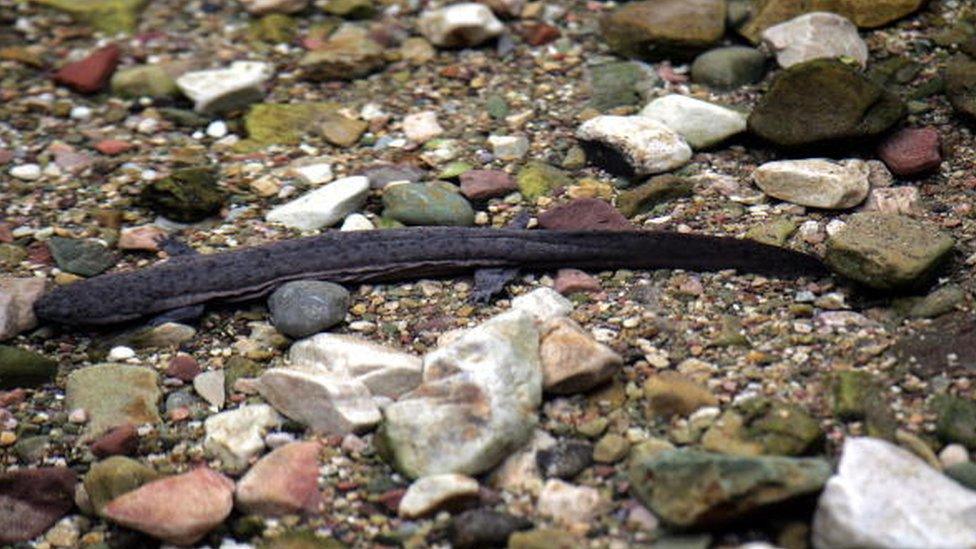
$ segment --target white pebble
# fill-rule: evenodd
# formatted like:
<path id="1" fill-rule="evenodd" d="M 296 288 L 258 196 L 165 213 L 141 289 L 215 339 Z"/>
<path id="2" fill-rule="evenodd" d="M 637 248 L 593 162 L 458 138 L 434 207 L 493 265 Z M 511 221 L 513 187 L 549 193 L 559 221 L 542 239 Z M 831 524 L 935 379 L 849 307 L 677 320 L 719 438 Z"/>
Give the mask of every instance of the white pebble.
<path id="1" fill-rule="evenodd" d="M 970 458 L 968 451 L 963 445 L 957 443 L 946 445 L 946 447 L 939 453 L 939 459 L 943 466 L 946 468 L 962 463 L 968 462 Z"/>
<path id="2" fill-rule="evenodd" d="M 220 120 L 216 120 L 209 124 L 206 130 L 206 134 L 212 138 L 219 139 L 227 135 L 228 131 L 227 125 L 224 121 Z"/>
<path id="3" fill-rule="evenodd" d="M 88 415 L 86 410 L 82 408 L 76 408 L 70 412 L 68 418 L 69 422 L 76 424 L 82 424 L 88 422 Z"/>
<path id="4" fill-rule="evenodd" d="M 11 176 L 23 180 L 38 180 L 41 176 L 41 169 L 39 165 L 35 164 L 24 164 L 12 167 L 9 172 Z"/>
<path id="5" fill-rule="evenodd" d="M 80 120 L 86 120 L 90 119 L 92 115 L 92 111 L 89 107 L 83 106 L 77 106 L 72 108 L 69 115 L 71 119 Z"/>
<path id="6" fill-rule="evenodd" d="M 136 356 L 135 352 L 132 348 L 125 346 L 116 346 L 111 349 L 108 355 L 108 360 L 114 362 L 127 360 Z"/>

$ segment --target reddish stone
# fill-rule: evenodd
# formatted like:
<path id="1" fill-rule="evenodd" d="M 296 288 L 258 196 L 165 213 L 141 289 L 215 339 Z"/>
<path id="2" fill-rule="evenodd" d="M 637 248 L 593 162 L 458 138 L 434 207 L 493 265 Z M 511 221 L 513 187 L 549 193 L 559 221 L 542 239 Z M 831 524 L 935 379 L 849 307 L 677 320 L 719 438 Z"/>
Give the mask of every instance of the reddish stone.
<path id="1" fill-rule="evenodd" d="M 525 42 L 532 46 L 539 46 L 550 43 L 560 37 L 561 33 L 557 27 L 544 23 L 523 25 L 519 31 Z"/>
<path id="2" fill-rule="evenodd" d="M 7 391 L 0 391 L 0 408 L 12 406 L 22 403 L 26 400 L 26 392 L 22 387 Z"/>
<path id="3" fill-rule="evenodd" d="M 504 196 L 519 189 L 517 183 L 507 172 L 499 170 L 470 170 L 459 175 L 461 193 L 471 200 L 483 200 L 491 198 Z"/>
<path id="4" fill-rule="evenodd" d="M 940 139 L 939 133 L 933 128 L 906 128 L 892 135 L 880 144 L 877 154 L 895 176 L 908 177 L 924 174 L 938 168 L 942 161 Z"/>
<path id="5" fill-rule="evenodd" d="M 584 272 L 576 269 L 559 269 L 554 283 L 554 287 L 557 292 L 564 295 L 579 292 L 599 292 L 602 288 L 599 280 Z"/>
<path id="6" fill-rule="evenodd" d="M 201 369 L 197 361 L 192 356 L 180 354 L 174 357 L 169 362 L 165 374 L 168 376 L 177 378 L 185 382 L 190 382 L 201 373 Z"/>
<path id="7" fill-rule="evenodd" d="M 45 242 L 34 242 L 27 246 L 28 258 L 32 263 L 43 265 L 53 265 L 53 257 L 50 250 Z"/>
<path id="8" fill-rule="evenodd" d="M 378 497 L 377 501 L 384 506 L 390 511 L 395 513 L 399 510 L 399 505 L 406 493 L 406 489 L 402 488 L 396 488 L 388 491 Z"/>
<path id="9" fill-rule="evenodd" d="M 23 469 L 0 474 L 0 544 L 9 544 L 29 541 L 47 530 L 73 508 L 76 479 L 75 473 L 66 467 L 43 467 L 45 468 Z"/>
<path id="10" fill-rule="evenodd" d="M 15 158 L 15 154 L 12 150 L 0 149 L 0 165 L 5 164 L 11 161 Z"/>
<path id="11" fill-rule="evenodd" d="M 101 458 L 118 455 L 131 455 L 135 454 L 138 448 L 139 439 L 137 430 L 135 426 L 131 424 L 125 424 L 111 429 L 94 441 L 91 445 L 90 449 L 96 457 Z"/>
<path id="12" fill-rule="evenodd" d="M 603 200 L 592 198 L 575 199 L 570 202 L 543 212 L 538 218 L 539 226 L 544 229 L 555 230 L 634 230 L 633 225 L 617 210 L 611 205 Z"/>
<path id="13" fill-rule="evenodd" d="M 167 542 L 178 545 L 192 545 L 204 537 L 208 532 L 222 523 L 232 511 L 234 483 L 229 478 L 203 466 L 190 472 L 153 481 L 114 499 L 104 507 L 103 513 L 106 518 L 124 526 L 150 535 Z"/>
<path id="14" fill-rule="evenodd" d="M 293 442 L 280 447 L 258 461 L 238 483 L 236 491 L 237 508 L 245 513 L 274 516 L 299 513 L 303 511 L 314 512 L 321 501 L 321 494 L 318 487 L 319 459 L 322 447 L 318 442 Z"/>
<path id="15" fill-rule="evenodd" d="M 114 156 L 129 151 L 136 146 L 123 140 L 107 139 L 98 142 L 93 146 L 97 151 L 105 155 Z"/>
<path id="16" fill-rule="evenodd" d="M 0 243 L 12 243 L 14 239 L 10 225 L 6 223 L 0 222 Z"/>
<path id="17" fill-rule="evenodd" d="M 53 78 L 55 82 L 66 86 L 80 93 L 90 94 L 100 91 L 107 85 L 119 62 L 121 50 L 117 45 L 111 44 L 94 52 L 82 60 L 65 65 L 54 74 Z"/>

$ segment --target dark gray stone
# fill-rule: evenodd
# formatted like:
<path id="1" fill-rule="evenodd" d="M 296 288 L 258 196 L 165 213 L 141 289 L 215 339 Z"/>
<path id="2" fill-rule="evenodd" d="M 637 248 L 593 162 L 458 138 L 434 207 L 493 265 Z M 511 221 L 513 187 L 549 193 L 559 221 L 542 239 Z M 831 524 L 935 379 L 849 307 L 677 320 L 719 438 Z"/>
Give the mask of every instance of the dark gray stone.
<path id="1" fill-rule="evenodd" d="M 278 330 L 286 335 L 296 338 L 306 337 L 334 326 L 343 320 L 349 307 L 350 293 L 341 286 L 333 283 L 321 281 L 296 281 L 284 284 L 273 293 L 268 301 L 273 323 Z"/>

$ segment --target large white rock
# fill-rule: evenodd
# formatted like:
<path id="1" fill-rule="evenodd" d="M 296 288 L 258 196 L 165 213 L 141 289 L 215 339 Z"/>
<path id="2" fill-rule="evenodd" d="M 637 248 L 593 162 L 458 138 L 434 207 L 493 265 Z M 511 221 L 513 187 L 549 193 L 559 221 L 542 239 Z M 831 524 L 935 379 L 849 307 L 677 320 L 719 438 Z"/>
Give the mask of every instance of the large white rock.
<path id="1" fill-rule="evenodd" d="M 296 199 L 272 209 L 266 216 L 267 221 L 280 223 L 290 228 L 308 231 L 330 226 L 337 223 L 350 213 L 362 207 L 366 200 L 369 190 L 368 178 L 361 176 L 353 176 L 338 180 L 301 196 Z"/>
<path id="2" fill-rule="evenodd" d="M 537 323 L 544 323 L 550 320 L 567 316 L 572 312 L 573 306 L 571 301 L 550 287 L 542 287 L 528 293 L 512 298 L 511 309 L 522 311 L 531 315 Z"/>
<path id="3" fill-rule="evenodd" d="M 4 341 L 36 326 L 38 322 L 33 310 L 34 304 L 45 292 L 47 287 L 47 279 L 38 277 L 22 278 L 11 278 L 1 277 L 0 282 L 0 341 Z"/>
<path id="4" fill-rule="evenodd" d="M 828 481 L 819 501 L 813 524 L 813 545 L 819 549 L 860 548 L 951 548 L 976 547 L 976 492 L 967 489 L 947 477 L 910 452 L 883 440 L 868 438 L 848 438 L 843 447 L 838 472 Z"/>
<path id="5" fill-rule="evenodd" d="M 256 15 L 262 15 L 270 13 L 294 13 L 303 10 L 308 4 L 308 0 L 239 0 L 247 12 Z"/>
<path id="6" fill-rule="evenodd" d="M 193 101 L 195 110 L 202 113 L 216 113 L 245 106 L 262 99 L 265 93 L 261 86 L 274 75 L 273 66 L 269 63 L 254 61 L 236 61 L 225 68 L 187 72 L 177 78 L 176 83 L 184 95 Z"/>
<path id="7" fill-rule="evenodd" d="M 310 427 L 314 432 L 329 435 L 341 435 L 364 432 L 380 422 L 381 414 L 368 389 L 361 381 L 319 369 L 301 368 L 275 368 L 266 371 L 259 379 L 258 389 L 262 396 L 277 410 L 288 417 Z"/>
<path id="8" fill-rule="evenodd" d="M 602 497 L 597 489 L 586 486 L 576 486 L 558 479 L 549 479 L 539 495 L 537 509 L 540 514 L 553 518 L 556 522 L 566 526 L 585 529 L 609 507 L 608 502 Z"/>
<path id="9" fill-rule="evenodd" d="M 460 503 L 464 500 L 477 499 L 479 492 L 479 486 L 478 481 L 468 476 L 457 474 L 443 474 L 422 477 L 411 484 L 401 500 L 398 509 L 399 516 L 410 519 L 429 515 L 441 508 Z"/>
<path id="10" fill-rule="evenodd" d="M 869 177 L 870 171 L 869 166 L 864 161 L 853 159 L 839 162 L 825 159 L 807 159 L 770 162 L 762 165 L 755 170 L 752 176 L 755 183 L 767 195 L 789 202 L 805 206 L 829 209 L 844 209 L 856 206 L 865 200 L 870 189 Z"/>
<path id="11" fill-rule="evenodd" d="M 644 116 L 623 116 L 601 115 L 586 121 L 577 130 L 577 138 L 585 142 L 595 142 L 614 150 L 624 158 L 633 173 L 638 176 L 655 174 L 674 170 L 686 164 L 692 158 L 692 149 L 680 134 L 657 120 Z M 615 171 L 613 167 L 607 166 L 611 171 Z"/>
<path id="12" fill-rule="evenodd" d="M 505 457 L 528 441 L 537 422 L 537 409 L 541 402 L 542 378 L 539 356 L 539 333 L 530 314 L 519 311 L 512 311 L 497 316 L 466 332 L 451 343 L 428 354 L 424 360 L 424 384 L 384 409 L 385 421 L 382 433 L 398 468 L 410 477 L 448 473 L 479 474 L 492 468 Z"/>
<path id="13" fill-rule="evenodd" d="M 814 12 L 805 14 L 767 29 L 762 35 L 763 42 L 776 56 L 778 64 L 784 68 L 813 59 L 847 56 L 854 59 L 862 66 L 866 65 L 868 57 L 868 47 L 860 37 L 856 25 L 843 16 L 827 12 Z"/>
<path id="14" fill-rule="evenodd" d="M 254 404 L 245 406 L 210 416 L 204 423 L 205 432 L 204 447 L 210 454 L 222 460 L 224 467 L 230 470 L 241 470 L 246 468 L 249 460 L 260 453 L 265 449 L 264 436 L 267 431 L 281 424 L 281 418 L 272 407 L 265 404 Z"/>
<path id="15" fill-rule="evenodd" d="M 325 371 L 354 378 L 362 382 L 374 396 L 384 396 L 395 399 L 418 386 L 422 379 L 422 358 L 353 336 L 328 333 L 321 333 L 295 343 L 289 350 L 289 359 L 292 364 L 303 367 L 319 368 Z"/>
<path id="16" fill-rule="evenodd" d="M 436 46 L 449 47 L 476 46 L 492 38 L 499 36 L 504 30 L 504 26 L 484 4 L 470 2 L 450 5 L 442 8 L 423 12 L 418 19 L 418 26 L 421 34 Z"/>
<path id="17" fill-rule="evenodd" d="M 659 121 L 680 134 L 693 149 L 705 148 L 716 144 L 747 129 L 747 116 L 731 109 L 696 99 L 676 94 L 652 100 L 639 114 Z"/>

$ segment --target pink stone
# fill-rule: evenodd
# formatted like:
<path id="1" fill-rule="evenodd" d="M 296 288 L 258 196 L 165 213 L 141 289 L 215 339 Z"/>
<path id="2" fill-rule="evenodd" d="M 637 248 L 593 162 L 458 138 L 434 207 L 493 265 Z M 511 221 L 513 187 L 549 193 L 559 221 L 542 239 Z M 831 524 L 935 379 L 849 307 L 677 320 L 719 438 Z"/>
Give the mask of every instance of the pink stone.
<path id="1" fill-rule="evenodd" d="M 599 292 L 602 288 L 599 280 L 584 272 L 576 269 L 560 269 L 557 273 L 554 286 L 556 291 L 561 294 L 565 295 L 578 292 Z"/>
<path id="2" fill-rule="evenodd" d="M 34 313 L 34 303 L 45 293 L 47 286 L 46 279 L 32 277 L 30 278 L 0 278 L 0 341 L 11 338 L 22 332 L 34 328 L 37 324 L 37 319 Z"/>
<path id="3" fill-rule="evenodd" d="M 238 483 L 236 495 L 238 509 L 245 513 L 276 516 L 315 510 L 322 498 L 318 487 L 319 457 L 322 447 L 318 442 L 292 442 L 277 449 L 259 460 Z"/>
<path id="4" fill-rule="evenodd" d="M 942 160 L 940 148 L 940 135 L 934 128 L 910 128 L 904 129 L 892 135 L 879 145 L 878 153 L 880 158 L 896 176 L 907 177 L 924 174 L 938 168 Z"/>
<path id="5" fill-rule="evenodd" d="M 168 376 L 176 378 L 186 382 L 192 381 L 195 377 L 201 373 L 201 368 L 196 360 L 192 356 L 180 354 L 174 357 L 169 361 L 165 374 Z"/>
<path id="6" fill-rule="evenodd" d="M 92 165 L 92 159 L 85 153 L 76 151 L 71 148 L 56 151 L 54 157 L 55 164 L 61 169 L 73 174 L 80 173 Z"/>
<path id="7" fill-rule="evenodd" d="M 108 139 L 97 142 L 94 147 L 97 151 L 105 155 L 114 156 L 125 152 L 133 148 L 134 145 L 125 141 L 113 139 Z"/>
<path id="8" fill-rule="evenodd" d="M 25 469 L 0 473 L 0 544 L 10 544 L 28 541 L 46 531 L 73 508 L 76 479 L 75 473 L 64 467 L 43 467 L 45 468 Z"/>
<path id="9" fill-rule="evenodd" d="M 87 94 L 96 93 L 105 87 L 118 65 L 121 52 L 117 45 L 111 44 L 94 52 L 82 60 L 65 65 L 54 74 L 53 78 L 55 82 L 66 86 L 77 92 Z"/>
<path id="10" fill-rule="evenodd" d="M 14 240 L 11 227 L 8 223 L 0 222 L 0 243 L 12 243 Z"/>
<path id="11" fill-rule="evenodd" d="M 137 227 L 123 229 L 120 234 L 118 245 L 118 249 L 129 250 L 141 250 L 154 252 L 159 251 L 158 240 L 167 236 L 166 231 L 161 228 L 151 225 L 146 225 Z"/>
<path id="12" fill-rule="evenodd" d="M 103 511 L 105 517 L 121 525 L 147 534 L 167 542 L 179 545 L 190 545 L 200 540 L 210 531 L 222 523 L 232 511 L 234 483 L 228 478 L 204 466 L 190 472 L 165 478 L 146 484 L 135 490 L 119 496 L 107 504 Z"/>
<path id="13" fill-rule="evenodd" d="M 548 210 L 539 215 L 538 219 L 540 228 L 552 230 L 633 230 L 634 226 L 617 210 L 610 204 L 602 200 L 594 198 L 580 198 Z"/>
<path id="14" fill-rule="evenodd" d="M 459 175 L 461 191 L 468 198 L 474 200 L 483 200 L 491 198 L 504 196 L 519 189 L 516 181 L 506 172 L 499 170 L 470 170 Z"/>

